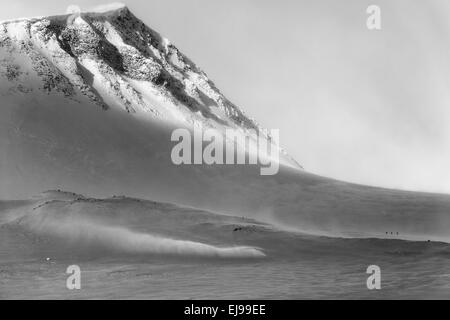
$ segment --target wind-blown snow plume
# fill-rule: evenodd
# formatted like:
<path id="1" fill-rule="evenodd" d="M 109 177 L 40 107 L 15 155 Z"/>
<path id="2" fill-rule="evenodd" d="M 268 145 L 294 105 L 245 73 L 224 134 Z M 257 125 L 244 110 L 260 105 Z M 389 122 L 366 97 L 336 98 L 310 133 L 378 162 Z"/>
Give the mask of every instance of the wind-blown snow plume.
<path id="1" fill-rule="evenodd" d="M 69 14 L 79 14 L 81 11 L 80 7 L 76 5 L 69 5 L 66 10 L 66 13 Z"/>
<path id="2" fill-rule="evenodd" d="M 113 3 L 112 3 L 101 5 L 96 6 L 88 10 L 90 12 L 102 13 L 110 11 L 112 11 L 124 8 L 126 7 L 126 5 L 120 2 L 115 2 Z"/>
<path id="3" fill-rule="evenodd" d="M 256 258 L 266 256 L 263 252 L 257 248 L 241 246 L 233 247 L 218 247 L 198 242 L 172 239 L 166 237 L 133 231 L 121 226 L 113 226 L 76 216 L 55 217 L 54 215 L 46 215 L 44 211 L 39 214 L 32 214 L 27 216 L 21 220 L 21 224 L 35 234 L 46 236 L 55 237 L 60 241 L 64 241 L 69 243 L 74 246 L 87 246 L 91 247 L 100 246 L 115 251 L 133 254 L 151 254 L 185 256 L 227 258 Z"/>

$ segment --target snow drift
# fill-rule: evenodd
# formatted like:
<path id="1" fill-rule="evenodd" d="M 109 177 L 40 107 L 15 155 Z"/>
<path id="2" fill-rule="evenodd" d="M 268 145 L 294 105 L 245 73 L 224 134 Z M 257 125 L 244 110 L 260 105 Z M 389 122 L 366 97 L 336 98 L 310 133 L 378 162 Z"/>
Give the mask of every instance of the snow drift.
<path id="1" fill-rule="evenodd" d="M 81 245 L 85 247 L 95 247 L 101 246 L 105 248 L 120 252 L 134 254 L 150 254 L 183 256 L 204 257 L 233 258 L 244 258 L 265 257 L 264 253 L 260 250 L 255 248 L 238 246 L 234 247 L 218 247 L 198 242 L 172 239 L 154 235 L 132 231 L 123 227 L 115 226 L 102 225 L 96 222 L 70 219 L 66 221 L 54 220 L 37 221 L 33 216 L 25 224 L 30 231 L 38 235 L 52 236 L 57 238 L 61 241 L 71 242 L 74 246 Z"/>

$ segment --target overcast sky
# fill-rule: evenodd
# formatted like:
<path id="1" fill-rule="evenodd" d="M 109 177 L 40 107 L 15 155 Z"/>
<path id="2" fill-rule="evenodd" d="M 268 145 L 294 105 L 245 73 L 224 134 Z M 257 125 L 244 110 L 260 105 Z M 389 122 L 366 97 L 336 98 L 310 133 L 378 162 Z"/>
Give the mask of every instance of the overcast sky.
<path id="1" fill-rule="evenodd" d="M 450 1 L 393 0 L 385 1 L 347 0 L 343 1 L 327 0 L 302 1 L 230 0 L 217 1 L 207 0 L 129 0 L 124 2 L 139 18 L 168 38 L 205 71 L 227 97 L 264 126 L 271 129 L 280 128 L 281 145 L 310 172 L 343 180 L 372 185 L 423 191 L 450 192 Z M 76 4 L 85 9 L 106 1 L 86 0 L 75 1 L 59 0 L 26 1 L 22 0 L 0 0 L 0 20 L 19 17 L 64 13 L 68 5 Z M 371 3 L 381 6 L 382 30 L 370 32 L 366 27 L 366 9 Z"/>

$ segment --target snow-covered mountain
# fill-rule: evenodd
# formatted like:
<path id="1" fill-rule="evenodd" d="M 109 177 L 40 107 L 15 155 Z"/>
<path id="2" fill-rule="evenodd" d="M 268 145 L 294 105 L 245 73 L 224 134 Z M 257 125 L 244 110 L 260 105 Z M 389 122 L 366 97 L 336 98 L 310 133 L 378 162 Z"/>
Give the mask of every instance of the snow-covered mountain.
<path id="1" fill-rule="evenodd" d="M 72 100 L 78 101 L 83 97 L 105 109 L 114 107 L 121 108 L 131 113 L 141 113 L 164 119 L 197 121 L 210 119 L 230 125 L 238 125 L 247 128 L 256 128 L 255 123 L 243 115 L 241 111 L 224 97 L 215 87 L 208 77 L 191 62 L 170 42 L 146 26 L 125 7 L 102 13 L 76 13 L 71 15 L 7 21 L 0 24 L 0 41 L 2 49 L 2 77 L 8 80 L 9 85 L 2 84 L 2 90 L 13 92 L 28 93 L 38 90 L 51 94 L 61 94 Z"/>
<path id="2" fill-rule="evenodd" d="M 148 27 L 131 13 L 127 7 L 119 6 L 111 10 L 69 14 L 60 16 L 13 20 L 0 23 L 0 60 L 1 94 L 10 96 L 27 95 L 34 97 L 43 93 L 52 96 L 59 96 L 76 103 L 89 103 L 105 110 L 114 109 L 122 110 L 140 119 L 154 120 L 179 126 L 213 128 L 223 132 L 227 128 L 237 129 L 243 135 L 251 136 L 248 130 L 254 130 L 270 140 L 270 135 L 253 120 L 249 118 L 220 92 L 206 74 L 177 49 L 170 41 Z M 291 165 L 299 167 L 283 150 L 284 159 Z"/>

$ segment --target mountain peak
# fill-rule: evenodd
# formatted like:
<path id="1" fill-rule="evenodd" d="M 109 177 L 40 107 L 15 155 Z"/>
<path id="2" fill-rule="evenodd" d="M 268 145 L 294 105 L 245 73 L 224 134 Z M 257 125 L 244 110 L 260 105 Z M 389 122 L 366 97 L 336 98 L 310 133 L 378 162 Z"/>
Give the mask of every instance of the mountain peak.
<path id="1" fill-rule="evenodd" d="M 45 19 L 50 20 L 63 20 L 68 18 L 73 15 L 90 16 L 102 16 L 106 17 L 110 15 L 126 15 L 131 13 L 128 7 L 122 3 L 117 2 L 85 9 L 77 5 L 69 5 L 67 8 L 65 13 L 56 15 L 48 16 L 23 17 L 19 18 L 14 18 L 0 21 L 0 25 L 27 21 L 36 21 Z"/>
<path id="2" fill-rule="evenodd" d="M 37 92 L 64 97 L 73 101 L 87 101 L 105 109 L 117 109 L 140 118 L 150 118 L 159 122 L 183 124 L 190 127 L 201 124 L 206 128 L 213 128 L 221 131 L 226 128 L 239 129 L 245 136 L 253 129 L 272 140 L 260 126 L 223 95 L 203 71 L 199 68 L 174 45 L 131 13 L 125 5 L 116 3 L 84 11 L 77 6 L 70 6 L 65 15 L 7 21 L 0 25 L 0 82 L 4 78 L 9 81 L 0 89 L 7 90 L 8 94 L 33 95 Z"/>
<path id="3" fill-rule="evenodd" d="M 124 16 L 132 14 L 129 8 L 125 4 L 117 2 L 118 3 L 114 3 L 103 5 L 98 6 L 91 8 L 85 9 L 76 5 L 70 5 L 66 10 L 66 15 L 72 15 L 91 16 L 101 16 L 105 17 L 112 16 Z"/>

